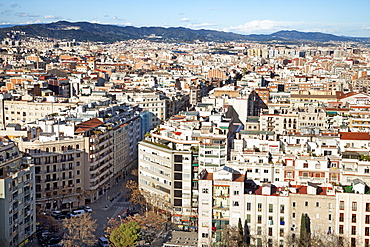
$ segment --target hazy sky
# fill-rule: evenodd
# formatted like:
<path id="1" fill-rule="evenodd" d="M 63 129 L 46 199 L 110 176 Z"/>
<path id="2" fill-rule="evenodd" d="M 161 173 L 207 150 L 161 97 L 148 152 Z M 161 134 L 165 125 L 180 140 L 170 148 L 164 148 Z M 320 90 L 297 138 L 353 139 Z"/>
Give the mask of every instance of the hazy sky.
<path id="1" fill-rule="evenodd" d="M 282 30 L 316 31 L 340 35 L 370 37 L 370 0 L 240 0 L 185 0 L 129 0 L 108 0 L 102 1 L 92 0 L 0 0 L 0 24 L 51 23 L 59 20 L 96 22 L 103 24 L 131 25 L 136 27 L 147 26 L 177 27 L 181 26 L 196 29 L 209 29 L 227 31 L 243 34 L 267 34 Z"/>

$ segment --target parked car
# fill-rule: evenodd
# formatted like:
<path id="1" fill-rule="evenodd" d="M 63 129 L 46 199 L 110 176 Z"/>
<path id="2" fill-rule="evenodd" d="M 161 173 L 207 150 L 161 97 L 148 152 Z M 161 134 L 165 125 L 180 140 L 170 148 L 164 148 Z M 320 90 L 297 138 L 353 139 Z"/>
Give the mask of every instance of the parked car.
<path id="1" fill-rule="evenodd" d="M 88 206 L 82 206 L 82 209 L 87 212 L 92 212 L 92 209 Z"/>
<path id="2" fill-rule="evenodd" d="M 78 217 L 84 214 L 85 214 L 85 210 L 73 210 L 71 214 L 71 217 Z"/>
<path id="3" fill-rule="evenodd" d="M 58 219 L 63 219 L 67 218 L 67 216 L 63 214 L 59 214 L 61 215 L 54 216 L 54 218 L 60 220 Z"/>
<path id="4" fill-rule="evenodd" d="M 104 237 L 100 237 L 98 241 L 99 246 L 104 247 L 109 247 L 109 243 L 107 239 Z"/>
<path id="5" fill-rule="evenodd" d="M 63 212 L 59 211 L 52 211 L 51 213 L 51 217 L 52 216 L 54 217 L 59 215 Z"/>

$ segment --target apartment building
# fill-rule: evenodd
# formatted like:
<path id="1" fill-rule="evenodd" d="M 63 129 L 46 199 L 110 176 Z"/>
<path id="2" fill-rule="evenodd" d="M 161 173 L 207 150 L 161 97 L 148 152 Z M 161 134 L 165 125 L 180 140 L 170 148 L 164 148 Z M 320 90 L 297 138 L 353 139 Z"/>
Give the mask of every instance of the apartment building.
<path id="1" fill-rule="evenodd" d="M 131 104 L 137 105 L 141 108 L 150 112 L 151 113 L 150 124 L 150 128 L 153 129 L 168 117 L 167 110 L 167 101 L 165 96 L 157 92 L 153 92 L 151 91 L 147 92 L 144 91 L 140 92 L 128 92 L 120 99 L 124 102 Z"/>
<path id="2" fill-rule="evenodd" d="M 173 149 L 154 143 L 148 141 L 144 141 L 139 144 L 139 187 L 149 192 L 149 201 L 154 205 L 158 205 L 160 208 L 173 216 L 173 222 L 179 226 L 179 228 L 189 229 L 190 226 L 195 226 L 194 219 L 190 220 L 192 213 L 192 174 L 194 170 L 192 165 L 193 161 L 193 156 L 191 150 L 179 150 Z"/>
<path id="3" fill-rule="evenodd" d="M 75 110 L 72 115 L 62 112 L 58 115 L 37 121 L 31 124 L 33 127 L 38 126 L 42 131 L 37 138 L 19 141 L 20 149 L 31 156 L 36 167 L 37 199 L 44 210 L 75 208 L 94 201 L 107 192 L 109 188 L 122 179 L 136 166 L 137 154 L 137 144 L 141 139 L 141 117 L 134 109 L 123 104 L 111 105 L 111 107 L 89 104 L 88 108 Z M 82 121 L 90 116 L 105 115 L 105 120 L 101 118 L 93 118 Z"/>
<path id="4" fill-rule="evenodd" d="M 206 169 L 200 173 L 199 186 L 199 215 L 198 246 L 211 246 L 211 242 L 216 242 L 221 240 L 222 230 L 229 225 L 233 227 L 237 227 L 239 219 L 247 224 L 249 234 L 254 238 L 248 242 L 257 246 L 273 246 L 273 243 L 279 243 L 279 246 L 285 246 L 284 241 L 286 236 L 289 232 L 289 225 L 287 222 L 289 215 L 289 210 L 286 210 L 289 204 L 288 192 L 284 191 L 277 193 L 277 189 L 270 184 L 266 183 L 261 186 L 254 184 L 253 180 L 247 180 L 245 176 L 237 171 L 225 166 L 217 171 L 209 174 Z"/>
<path id="5" fill-rule="evenodd" d="M 90 168 L 86 166 L 87 163 L 86 138 L 82 137 L 77 138 L 61 136 L 57 137 L 55 134 L 43 132 L 39 137 L 25 141 L 21 138 L 17 140 L 17 144 L 20 150 L 25 153 L 31 158 L 34 165 L 35 172 L 36 192 L 36 201 L 41 210 L 47 211 L 68 209 L 72 209 L 85 204 L 85 195 L 87 189 L 85 185 L 88 181 L 86 174 Z"/>
<path id="6" fill-rule="evenodd" d="M 123 123 L 113 128 L 113 134 L 114 168 L 113 166 L 114 183 L 116 183 L 127 176 L 132 170 L 137 168 L 138 144 L 143 138 L 141 127 L 143 126 L 141 116 L 134 116 L 123 122 Z"/>
<path id="7" fill-rule="evenodd" d="M 279 182 L 275 184 L 267 183 L 256 184 L 253 180 L 248 179 L 237 171 L 226 166 L 210 174 L 205 169 L 200 173 L 199 182 L 199 213 L 198 246 L 209 246 L 213 243 L 220 241 L 222 232 L 226 226 L 237 227 L 239 219 L 246 224 L 248 234 L 247 241 L 251 244 L 258 246 L 276 246 L 283 247 L 298 244 L 301 225 L 301 216 L 309 218 L 309 226 L 312 239 L 320 239 L 322 244 L 329 243 L 348 246 L 368 246 L 370 236 L 369 232 L 370 226 L 370 202 L 366 192 L 366 185 L 361 180 L 353 181 L 352 185 L 343 187 L 333 185 L 329 183 L 319 185 L 309 182 L 305 185 L 285 182 Z"/>
<path id="8" fill-rule="evenodd" d="M 19 246 L 28 242 L 30 237 L 35 233 L 36 229 L 35 177 L 35 171 L 34 166 L 30 165 L 27 160 L 23 160 L 23 156 L 13 141 L 3 138 L 1 138 L 0 147 L 0 245 L 6 247 Z"/>
<path id="9" fill-rule="evenodd" d="M 25 99 L 17 100 L 3 99 L 1 112 L 3 115 L 4 124 L 6 125 L 10 123 L 27 123 L 35 121 L 39 119 L 43 118 L 52 113 L 59 112 L 66 109 L 69 109 L 76 106 L 76 103 L 70 102 L 60 102 L 55 98 L 51 96 L 47 98 L 45 97 L 41 97 L 33 99 L 32 97 L 22 97 Z"/>

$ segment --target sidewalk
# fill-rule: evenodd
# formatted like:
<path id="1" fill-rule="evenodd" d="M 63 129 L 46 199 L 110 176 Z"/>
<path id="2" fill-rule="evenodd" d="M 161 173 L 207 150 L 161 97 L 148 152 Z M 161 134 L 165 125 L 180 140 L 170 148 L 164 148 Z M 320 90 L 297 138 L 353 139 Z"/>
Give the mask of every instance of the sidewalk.
<path id="1" fill-rule="evenodd" d="M 96 207 L 98 207 L 104 210 L 106 210 L 110 207 L 121 197 L 129 192 L 127 188 L 125 188 L 125 185 L 128 180 L 135 180 L 136 182 L 137 178 L 136 177 L 132 175 L 128 175 L 125 179 L 123 179 L 117 184 L 113 186 L 104 194 L 94 202 L 92 204 Z"/>

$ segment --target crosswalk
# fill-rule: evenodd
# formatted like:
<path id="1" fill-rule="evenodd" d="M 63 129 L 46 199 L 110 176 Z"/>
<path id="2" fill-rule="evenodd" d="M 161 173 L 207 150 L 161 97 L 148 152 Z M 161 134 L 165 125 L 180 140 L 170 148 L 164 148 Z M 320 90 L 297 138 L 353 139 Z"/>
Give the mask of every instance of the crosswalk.
<path id="1" fill-rule="evenodd" d="M 115 202 L 114 204 L 128 205 L 131 203 L 128 202 Z"/>
<path id="2" fill-rule="evenodd" d="M 111 218 L 115 218 L 116 217 L 120 214 L 127 210 L 127 207 L 117 206 L 117 208 L 113 214 Z M 113 207 L 115 207 L 114 205 Z"/>

